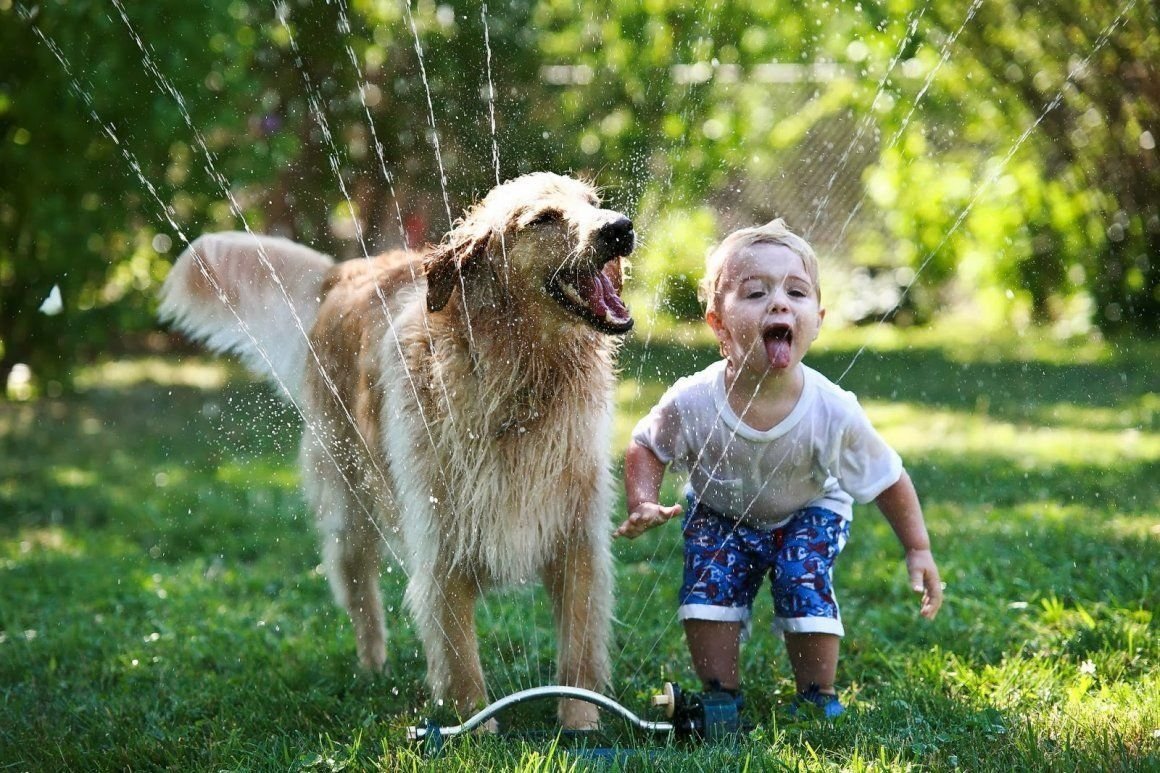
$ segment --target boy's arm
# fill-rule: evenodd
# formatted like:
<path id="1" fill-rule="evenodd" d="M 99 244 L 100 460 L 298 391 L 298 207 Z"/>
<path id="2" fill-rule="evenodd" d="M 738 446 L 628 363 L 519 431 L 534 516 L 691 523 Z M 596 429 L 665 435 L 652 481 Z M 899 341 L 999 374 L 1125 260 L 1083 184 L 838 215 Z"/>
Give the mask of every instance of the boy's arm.
<path id="1" fill-rule="evenodd" d="M 884 491 L 876 498 L 875 503 L 888 521 L 906 552 L 906 563 L 912 587 L 915 591 L 923 593 L 920 615 L 933 620 L 942 602 L 942 585 L 937 567 L 930 548 L 930 542 L 917 494 L 908 474 L 904 469 L 899 480 Z"/>
<path id="2" fill-rule="evenodd" d="M 625 473 L 626 501 L 629 517 L 616 530 L 612 536 L 633 539 L 648 529 L 661 524 L 682 513 L 681 505 L 661 506 L 657 501 L 666 466 L 649 448 L 632 441 L 625 454 Z"/>

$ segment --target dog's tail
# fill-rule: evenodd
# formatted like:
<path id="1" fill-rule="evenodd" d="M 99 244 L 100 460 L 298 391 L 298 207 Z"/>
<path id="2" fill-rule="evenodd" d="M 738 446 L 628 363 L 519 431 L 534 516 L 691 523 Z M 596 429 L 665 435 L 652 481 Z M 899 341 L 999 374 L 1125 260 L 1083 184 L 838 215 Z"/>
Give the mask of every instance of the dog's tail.
<path id="1" fill-rule="evenodd" d="M 301 396 L 309 354 L 308 335 L 320 308 L 324 278 L 334 262 L 330 257 L 286 239 L 243 232 L 227 232 L 204 235 L 194 240 L 179 257 L 160 291 L 159 318 L 216 352 L 237 354 L 250 370 L 273 381 L 294 400 Z"/>

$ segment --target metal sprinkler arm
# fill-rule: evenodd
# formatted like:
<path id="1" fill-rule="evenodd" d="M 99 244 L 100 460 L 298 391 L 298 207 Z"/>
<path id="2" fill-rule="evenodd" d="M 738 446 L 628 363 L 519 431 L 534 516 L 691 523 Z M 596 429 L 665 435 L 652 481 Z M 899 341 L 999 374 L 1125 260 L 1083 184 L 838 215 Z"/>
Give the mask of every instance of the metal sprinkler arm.
<path id="1" fill-rule="evenodd" d="M 453 736 L 474 730 L 507 708 L 526 701 L 547 698 L 569 698 L 585 701 L 624 719 L 641 730 L 657 733 L 668 733 L 674 730 L 672 722 L 656 722 L 644 720 L 614 700 L 594 691 L 581 688 L 561 685 L 531 688 L 517 692 L 495 701 L 459 725 L 446 727 L 412 726 L 408 728 L 408 739 L 412 741 L 425 740 L 431 732 L 443 737 Z"/>

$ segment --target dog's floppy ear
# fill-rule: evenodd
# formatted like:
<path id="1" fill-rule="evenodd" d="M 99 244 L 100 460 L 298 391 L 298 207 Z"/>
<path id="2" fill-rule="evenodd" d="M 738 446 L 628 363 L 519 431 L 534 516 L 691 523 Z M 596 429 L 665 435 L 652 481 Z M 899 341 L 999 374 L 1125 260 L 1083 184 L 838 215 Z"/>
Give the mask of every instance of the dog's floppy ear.
<path id="1" fill-rule="evenodd" d="M 429 312 L 437 312 L 445 307 L 460 281 L 464 267 L 484 256 L 490 236 L 490 231 L 484 228 L 473 234 L 465 225 L 461 225 L 448 234 L 444 242 L 437 246 L 426 259 L 424 265 L 427 282 L 427 307 Z"/>
<path id="2" fill-rule="evenodd" d="M 429 312 L 436 312 L 442 309 L 448 302 L 457 282 L 457 269 L 453 252 L 449 245 L 439 245 L 425 261 L 425 271 L 427 282 L 427 307 Z"/>

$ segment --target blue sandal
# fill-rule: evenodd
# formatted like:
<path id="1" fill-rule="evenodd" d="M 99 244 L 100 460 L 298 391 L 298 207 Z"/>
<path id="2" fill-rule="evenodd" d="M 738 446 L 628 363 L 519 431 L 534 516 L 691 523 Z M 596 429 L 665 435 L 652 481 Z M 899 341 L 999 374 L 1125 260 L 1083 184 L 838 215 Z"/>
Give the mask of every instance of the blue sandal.
<path id="1" fill-rule="evenodd" d="M 845 711 L 836 694 L 820 692 L 817 685 L 811 684 L 809 689 L 798 693 L 793 700 L 788 709 L 790 716 L 805 718 L 810 714 L 818 712 L 826 719 L 834 719 L 842 715 Z"/>

